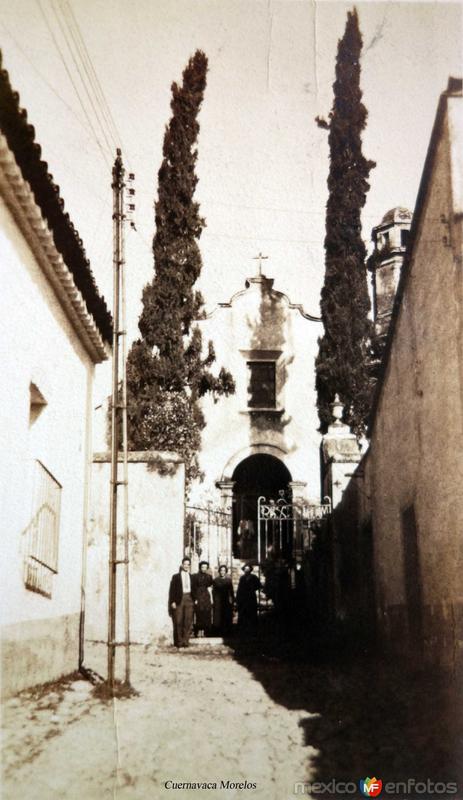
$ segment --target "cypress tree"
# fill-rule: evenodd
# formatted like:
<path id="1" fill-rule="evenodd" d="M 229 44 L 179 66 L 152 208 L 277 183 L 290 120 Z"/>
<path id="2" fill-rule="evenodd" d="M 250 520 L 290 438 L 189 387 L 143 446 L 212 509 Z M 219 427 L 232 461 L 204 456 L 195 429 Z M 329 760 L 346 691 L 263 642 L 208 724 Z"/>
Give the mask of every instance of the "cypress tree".
<path id="1" fill-rule="evenodd" d="M 204 315 L 202 295 L 193 288 L 201 272 L 202 261 L 198 243 L 205 221 L 201 216 L 194 194 L 198 179 L 195 173 L 199 127 L 198 116 L 206 86 L 207 56 L 198 50 L 184 69 L 182 86 L 172 83 L 171 118 L 165 132 L 162 163 L 158 175 L 158 197 L 155 205 L 154 268 L 155 272 L 152 282 L 145 286 L 142 296 L 143 309 L 139 321 L 140 338 L 132 345 L 127 362 L 128 416 L 129 447 L 133 450 L 168 450 L 176 452 L 185 459 L 187 484 L 199 476 L 197 455 L 201 441 L 201 431 L 205 424 L 198 400 L 209 391 L 215 396 L 234 392 L 232 376 L 222 368 L 217 378 L 209 369 L 216 359 L 212 342 L 208 342 L 207 353 L 203 353 L 202 335 L 194 321 Z"/>
<path id="2" fill-rule="evenodd" d="M 367 284 L 366 249 L 361 236 L 361 213 L 369 187 L 368 176 L 375 163 L 366 159 L 362 153 L 361 134 L 366 125 L 367 111 L 363 104 L 360 86 L 360 60 L 362 41 L 356 9 L 348 13 L 344 36 L 338 43 L 333 106 L 328 123 L 317 118 L 318 125 L 329 129 L 330 166 L 328 180 L 329 195 L 326 212 L 325 261 L 325 279 L 321 294 L 321 311 L 324 328 L 316 361 L 316 378 L 317 402 L 321 432 L 325 433 L 331 421 L 330 406 L 337 392 L 345 407 L 345 420 L 359 436 L 364 432 L 369 411 L 371 384 L 369 373 L 369 352 L 373 325 L 368 317 L 370 306 Z"/>

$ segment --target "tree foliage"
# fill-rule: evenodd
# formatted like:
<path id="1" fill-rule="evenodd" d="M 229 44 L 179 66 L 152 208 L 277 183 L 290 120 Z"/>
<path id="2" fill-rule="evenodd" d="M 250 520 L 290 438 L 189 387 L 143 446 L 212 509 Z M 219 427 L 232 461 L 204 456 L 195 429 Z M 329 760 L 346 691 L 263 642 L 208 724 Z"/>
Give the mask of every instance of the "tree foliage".
<path id="1" fill-rule="evenodd" d="M 127 362 L 129 448 L 143 450 L 173 450 L 185 459 L 188 483 L 199 475 L 197 456 L 205 423 L 198 401 L 207 392 L 216 396 L 234 392 L 234 383 L 230 374 L 222 368 L 216 377 L 210 369 L 215 360 L 214 348 L 210 341 L 204 354 L 201 332 L 194 322 L 204 314 L 202 295 L 193 288 L 201 272 L 202 261 L 198 243 L 205 221 L 201 216 L 194 195 L 198 179 L 195 172 L 199 129 L 198 116 L 206 87 L 207 57 L 199 49 L 184 68 L 182 85 L 172 84 L 171 119 L 165 131 L 162 162 L 158 175 L 158 197 L 155 205 L 154 268 L 155 272 L 152 282 L 145 286 L 142 296 L 143 309 L 139 321 L 140 338 L 132 345 Z"/>
<path id="2" fill-rule="evenodd" d="M 325 280 L 321 295 L 321 311 L 324 328 L 316 361 L 316 377 L 317 401 L 321 431 L 325 433 L 331 421 L 330 406 L 337 392 L 345 406 L 345 420 L 358 435 L 364 432 L 370 404 L 371 389 L 368 364 L 372 324 L 368 317 L 370 306 L 367 284 L 366 251 L 361 234 L 361 213 L 369 187 L 368 176 L 375 163 L 363 157 L 361 135 L 366 124 L 367 112 L 362 100 L 360 85 L 360 60 L 362 41 L 356 9 L 348 13 L 344 36 L 338 43 L 333 107 L 328 122 L 318 119 L 318 124 L 329 129 L 330 166 L 328 180 L 329 195 L 326 212 L 325 261 Z"/>

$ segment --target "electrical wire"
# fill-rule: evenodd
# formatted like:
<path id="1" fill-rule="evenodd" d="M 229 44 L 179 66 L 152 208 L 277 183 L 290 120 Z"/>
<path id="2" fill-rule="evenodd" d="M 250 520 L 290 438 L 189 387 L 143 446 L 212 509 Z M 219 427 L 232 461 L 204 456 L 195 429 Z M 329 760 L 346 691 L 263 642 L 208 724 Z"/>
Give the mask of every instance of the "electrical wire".
<path id="1" fill-rule="evenodd" d="M 67 73 L 70 79 L 95 139 L 108 167 L 111 168 L 111 160 L 117 147 L 122 147 L 122 139 L 107 100 L 73 10 L 67 0 L 56 0 L 55 6 L 52 1 L 51 6 L 63 38 L 69 52 L 83 88 L 89 105 L 93 114 L 95 125 L 91 121 L 86 105 L 70 72 L 65 58 L 42 7 L 40 6 L 41 11 Z M 138 229 L 134 228 L 146 251 L 152 254 L 151 248 Z M 129 170 L 132 171 L 130 155 L 125 151 Z M 96 131 L 95 126 L 99 129 L 101 135 Z M 103 139 L 106 147 L 105 149 L 102 144 Z M 103 151 L 107 148 L 108 154 Z"/>
<path id="2" fill-rule="evenodd" d="M 112 165 L 99 138 L 103 137 L 110 156 L 118 145 L 122 145 L 122 140 L 78 23 L 72 8 L 67 0 L 56 0 L 56 6 L 52 2 L 51 6 L 75 67 L 101 133 L 101 137 L 96 130 L 58 42 L 41 4 L 41 0 L 37 0 L 38 5 L 67 74 L 71 82 L 91 131 L 108 167 Z M 275 213 L 303 214 L 307 216 L 325 217 L 326 213 L 325 209 L 318 210 L 298 208 L 273 207 L 232 203 L 214 200 L 201 200 L 203 205 L 228 207 L 244 210 L 265 211 Z M 322 240 L 298 239 L 251 236 L 237 236 L 206 231 L 202 234 L 207 238 L 237 239 L 243 241 L 258 241 L 263 239 L 267 242 L 322 245 Z M 151 247 L 139 231 L 135 229 L 146 250 L 151 253 Z M 363 214 L 364 218 L 378 219 L 380 214 Z M 60 98 L 76 117 L 75 112 L 64 100 Z M 129 155 L 126 151 L 126 160 L 130 163 Z M 366 238 L 365 243 L 369 244 L 370 240 Z M 82 126 L 82 121 L 77 117 Z"/>
<path id="3" fill-rule="evenodd" d="M 207 230 L 202 232 L 202 236 L 208 238 L 220 238 L 247 241 L 260 241 L 285 243 L 306 244 L 318 244 L 322 245 L 323 241 L 318 239 L 314 240 L 302 239 L 278 238 L 263 236 L 243 236 L 228 234 L 213 233 Z"/>
<path id="4" fill-rule="evenodd" d="M 46 15 L 41 3 L 41 0 L 36 0 L 38 6 L 55 46 L 66 72 L 75 92 L 90 129 L 91 130 L 95 141 L 108 168 L 111 169 L 111 163 L 94 127 L 71 72 L 66 61 L 62 50 L 57 40 L 52 27 Z"/>
<path id="5" fill-rule="evenodd" d="M 93 99 L 86 82 L 73 49 L 71 45 L 63 23 L 55 7 L 52 2 L 51 7 L 56 19 L 73 61 L 89 103 L 94 114 L 96 122 L 98 123 L 102 135 L 106 143 L 109 153 L 113 152 L 113 147 L 108 137 L 104 127 L 101 123 L 98 108 Z"/>
<path id="6" fill-rule="evenodd" d="M 37 67 L 26 51 L 7 27 L 1 19 L 0 21 L 0 25 L 11 39 L 15 45 L 30 65 L 34 71 L 51 91 L 63 104 L 75 118 L 84 130 L 88 132 L 87 127 L 79 115 L 57 91 L 55 87 L 48 80 Z"/>
<path id="7" fill-rule="evenodd" d="M 114 144 L 114 149 L 120 147 L 123 153 L 130 172 L 133 172 L 133 163 L 130 154 L 124 144 L 124 140 L 117 126 L 109 104 L 106 97 L 79 25 L 71 5 L 67 0 L 57 0 L 60 6 L 64 22 L 72 38 L 80 60 L 86 73 L 96 101 L 103 122 L 100 126 L 107 131 Z M 111 156 L 115 155 L 113 149 Z"/>
<path id="8" fill-rule="evenodd" d="M 302 214 L 305 216 L 317 216 L 326 217 L 326 209 L 316 210 L 305 208 L 293 208 L 271 207 L 256 205 L 248 205 L 237 203 L 231 203 L 222 201 L 214 200 L 201 199 L 201 206 L 220 206 L 246 210 L 250 210 L 265 211 L 279 213 Z M 377 214 L 364 214 L 362 211 L 361 218 L 374 219 L 379 220 L 384 214 L 383 210 Z"/>
<path id="9" fill-rule="evenodd" d="M 71 37 L 79 59 L 87 76 L 91 88 L 95 98 L 100 118 L 100 125 L 103 130 L 105 126 L 108 134 L 112 141 L 112 146 L 114 150 L 121 145 L 121 138 L 116 126 L 97 75 L 81 32 L 74 14 L 67 0 L 59 0 L 60 7 L 64 23 Z"/>

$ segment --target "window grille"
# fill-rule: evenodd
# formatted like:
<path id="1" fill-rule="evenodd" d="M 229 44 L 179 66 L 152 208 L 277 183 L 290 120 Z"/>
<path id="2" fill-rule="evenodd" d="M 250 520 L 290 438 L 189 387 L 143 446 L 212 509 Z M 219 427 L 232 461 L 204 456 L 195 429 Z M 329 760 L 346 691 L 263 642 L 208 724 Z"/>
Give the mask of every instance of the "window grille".
<path id="1" fill-rule="evenodd" d="M 272 409 L 276 407 L 276 392 L 275 365 L 275 361 L 251 361 L 247 363 L 249 374 L 248 397 L 248 407 L 253 408 Z"/>
<path id="2" fill-rule="evenodd" d="M 40 461 L 35 461 L 35 478 L 34 509 L 32 518 L 26 530 L 25 574 L 24 581 L 27 589 L 51 597 L 53 576 L 58 570 L 58 553 L 61 497 L 62 488 L 59 483 Z"/>

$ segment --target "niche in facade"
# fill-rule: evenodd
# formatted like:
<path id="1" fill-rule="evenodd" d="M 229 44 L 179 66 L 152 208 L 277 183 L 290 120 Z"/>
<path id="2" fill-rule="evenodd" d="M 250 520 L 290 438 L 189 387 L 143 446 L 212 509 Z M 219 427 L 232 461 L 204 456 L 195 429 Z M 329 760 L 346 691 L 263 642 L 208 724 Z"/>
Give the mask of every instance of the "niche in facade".
<path id="1" fill-rule="evenodd" d="M 38 388 L 35 383 L 30 382 L 30 409 L 29 424 L 33 425 L 40 415 L 44 409 L 47 404 L 47 402 L 42 394 Z"/>

